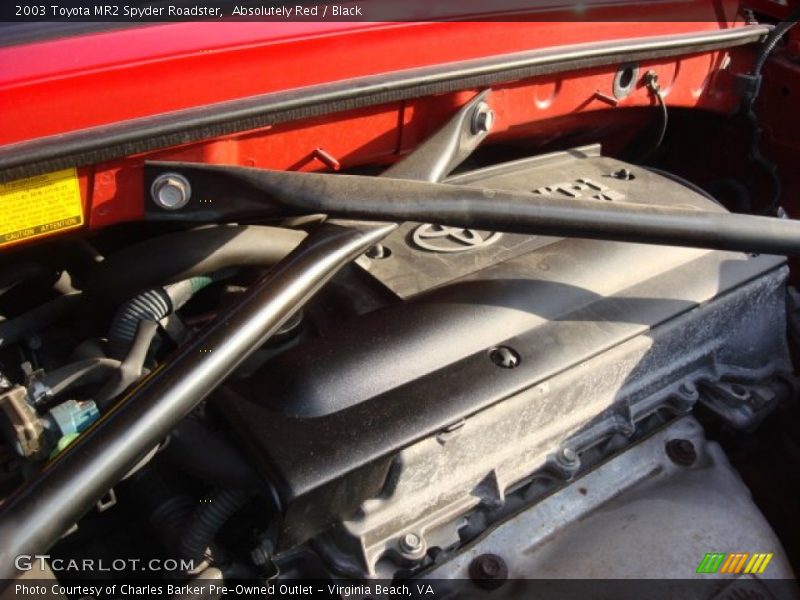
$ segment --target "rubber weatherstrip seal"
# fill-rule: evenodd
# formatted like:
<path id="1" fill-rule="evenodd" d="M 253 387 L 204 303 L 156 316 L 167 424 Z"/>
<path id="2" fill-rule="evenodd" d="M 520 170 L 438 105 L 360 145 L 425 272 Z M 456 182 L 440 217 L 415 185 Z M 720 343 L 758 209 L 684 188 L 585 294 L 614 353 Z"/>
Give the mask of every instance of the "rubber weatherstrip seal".
<path id="1" fill-rule="evenodd" d="M 543 75 L 626 62 L 671 57 L 730 48 L 759 41 L 771 31 L 771 25 L 748 25 L 726 30 L 565 46 L 422 68 L 290 90 L 128 121 L 0 147 L 0 183 L 67 168 L 87 165 L 271 125 L 431 95 L 481 87 Z"/>

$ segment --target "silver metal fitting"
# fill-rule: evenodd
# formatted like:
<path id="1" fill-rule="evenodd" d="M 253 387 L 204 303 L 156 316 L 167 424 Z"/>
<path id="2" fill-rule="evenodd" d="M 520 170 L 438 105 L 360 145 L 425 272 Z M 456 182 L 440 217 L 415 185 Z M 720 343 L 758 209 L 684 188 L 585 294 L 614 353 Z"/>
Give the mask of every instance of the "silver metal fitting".
<path id="1" fill-rule="evenodd" d="M 426 550 L 425 543 L 421 536 L 413 532 L 409 532 L 401 536 L 398 544 L 401 552 L 406 557 L 412 559 L 417 559 L 423 557 Z"/>
<path id="2" fill-rule="evenodd" d="M 482 102 L 474 109 L 471 125 L 472 134 L 477 135 L 483 133 L 488 133 L 493 127 L 495 114 L 486 102 Z"/>
<path id="3" fill-rule="evenodd" d="M 579 457 L 577 452 L 573 449 L 569 447 L 563 447 L 557 455 L 557 459 L 560 463 L 566 467 L 576 467 L 579 463 Z"/>
<path id="4" fill-rule="evenodd" d="M 191 197 L 191 186 L 188 180 L 184 176 L 177 173 L 164 173 L 156 178 L 153 182 L 151 188 L 151 197 L 156 205 L 165 210 L 177 210 L 184 207 L 189 201 Z"/>

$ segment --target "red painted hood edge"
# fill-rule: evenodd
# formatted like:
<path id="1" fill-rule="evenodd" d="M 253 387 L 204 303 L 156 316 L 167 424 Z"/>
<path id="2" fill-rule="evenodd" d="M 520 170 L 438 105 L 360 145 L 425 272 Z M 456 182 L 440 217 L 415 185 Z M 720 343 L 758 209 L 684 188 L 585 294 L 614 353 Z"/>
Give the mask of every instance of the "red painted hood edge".
<path id="1" fill-rule="evenodd" d="M 134 28 L 4 48 L 0 48 L 0 146 L 178 110 L 381 73 L 560 45 L 731 28 L 732 23 L 682 22 L 569 22 L 347 23 L 176 23 Z"/>

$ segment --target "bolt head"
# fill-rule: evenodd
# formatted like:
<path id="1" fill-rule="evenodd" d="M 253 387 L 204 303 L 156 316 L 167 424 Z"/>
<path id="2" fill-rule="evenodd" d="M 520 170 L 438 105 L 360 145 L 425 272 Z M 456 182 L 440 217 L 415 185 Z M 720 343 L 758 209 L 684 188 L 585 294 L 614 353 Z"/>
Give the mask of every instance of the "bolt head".
<path id="1" fill-rule="evenodd" d="M 577 452 L 573 449 L 569 447 L 566 447 L 561 450 L 560 457 L 565 463 L 572 464 L 578 462 L 578 456 Z"/>
<path id="2" fill-rule="evenodd" d="M 673 439 L 666 442 L 665 450 L 667 455 L 673 463 L 682 466 L 690 466 L 696 462 L 697 458 L 697 452 L 694 445 L 690 440 L 682 439 Z"/>
<path id="3" fill-rule="evenodd" d="M 485 103 L 481 103 L 475 110 L 472 121 L 472 131 L 475 136 L 482 133 L 488 133 L 493 127 L 495 115 L 489 106 Z"/>
<path id="4" fill-rule="evenodd" d="M 470 577 L 477 586 L 487 590 L 496 589 L 503 585 L 508 576 L 508 568 L 502 557 L 494 554 L 484 554 L 475 558 L 469 565 L 469 573 Z"/>
<path id="5" fill-rule="evenodd" d="M 418 559 L 424 556 L 426 550 L 424 541 L 421 536 L 410 531 L 402 536 L 399 541 L 399 547 L 404 556 L 411 559 Z"/>
<path id="6" fill-rule="evenodd" d="M 184 207 L 189 201 L 191 197 L 191 186 L 188 180 L 182 175 L 175 173 L 166 173 L 157 177 L 153 182 L 151 188 L 151 197 L 156 205 L 165 210 L 177 210 Z"/>
<path id="7" fill-rule="evenodd" d="M 574 472 L 580 467 L 580 458 L 576 450 L 570 447 L 564 447 L 554 454 L 556 463 L 569 472 Z"/>

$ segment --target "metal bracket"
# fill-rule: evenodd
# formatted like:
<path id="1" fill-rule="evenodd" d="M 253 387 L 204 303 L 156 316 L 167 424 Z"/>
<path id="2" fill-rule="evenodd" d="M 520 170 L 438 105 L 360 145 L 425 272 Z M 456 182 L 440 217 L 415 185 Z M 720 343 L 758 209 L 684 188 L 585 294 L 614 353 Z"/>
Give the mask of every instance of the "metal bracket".
<path id="1" fill-rule="evenodd" d="M 433 182 L 441 182 L 456 167 L 472 154 L 489 133 L 494 123 L 494 114 L 486 101 L 491 90 L 485 90 L 477 95 L 460 109 L 448 123 L 426 140 L 410 154 L 382 173 L 382 177 Z"/>

